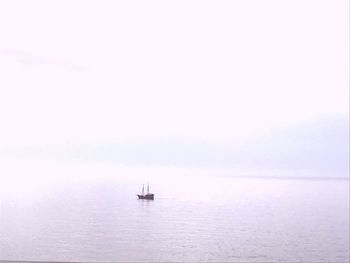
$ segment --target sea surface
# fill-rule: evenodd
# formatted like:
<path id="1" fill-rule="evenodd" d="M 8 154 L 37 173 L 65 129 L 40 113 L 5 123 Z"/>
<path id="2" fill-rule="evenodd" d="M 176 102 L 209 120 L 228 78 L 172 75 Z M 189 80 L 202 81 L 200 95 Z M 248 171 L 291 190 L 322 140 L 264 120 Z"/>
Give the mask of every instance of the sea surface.
<path id="1" fill-rule="evenodd" d="M 5 260 L 122 262 L 281 262 L 349 262 L 349 181 L 347 180 L 232 178 L 228 177 L 202 176 L 141 177 L 129 179 L 120 176 L 115 177 L 72 180 L 57 180 L 53 183 L 41 184 L 37 181 L 31 183 L 18 181 L 17 186 L 3 187 L 0 193 L 0 259 Z M 155 193 L 155 201 L 137 200 L 136 194 L 140 192 L 142 185 L 149 180 L 151 191 Z"/>

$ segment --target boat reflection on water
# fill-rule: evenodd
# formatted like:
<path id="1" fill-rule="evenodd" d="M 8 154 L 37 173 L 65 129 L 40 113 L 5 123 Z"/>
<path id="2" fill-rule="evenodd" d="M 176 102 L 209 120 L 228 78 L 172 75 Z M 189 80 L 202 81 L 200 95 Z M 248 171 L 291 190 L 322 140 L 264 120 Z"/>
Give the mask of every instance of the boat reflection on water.
<path id="1" fill-rule="evenodd" d="M 144 194 L 144 186 L 143 184 L 142 190 L 142 194 L 138 194 L 137 197 L 138 195 L 138 199 L 153 200 L 154 200 L 154 194 L 149 192 L 149 183 L 147 186 L 147 192 L 148 193 Z"/>

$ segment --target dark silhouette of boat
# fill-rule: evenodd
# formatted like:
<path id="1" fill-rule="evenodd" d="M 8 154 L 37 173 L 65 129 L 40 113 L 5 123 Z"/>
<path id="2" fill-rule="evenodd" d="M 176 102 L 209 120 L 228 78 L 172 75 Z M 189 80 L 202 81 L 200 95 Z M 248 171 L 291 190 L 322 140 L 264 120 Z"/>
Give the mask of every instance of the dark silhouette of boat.
<path id="1" fill-rule="evenodd" d="M 154 200 L 154 194 L 149 192 L 149 183 L 147 186 L 147 192 L 148 193 L 144 194 L 144 186 L 143 184 L 142 190 L 142 194 L 138 194 L 137 197 L 138 195 L 138 199 Z"/>

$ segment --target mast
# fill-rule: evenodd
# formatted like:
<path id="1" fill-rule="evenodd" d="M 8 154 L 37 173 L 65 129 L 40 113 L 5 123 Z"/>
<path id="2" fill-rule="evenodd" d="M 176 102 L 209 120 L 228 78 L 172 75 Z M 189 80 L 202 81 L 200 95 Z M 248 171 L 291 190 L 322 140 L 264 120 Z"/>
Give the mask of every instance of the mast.
<path id="1" fill-rule="evenodd" d="M 142 191 L 142 195 L 144 195 L 144 185 L 143 183 Z"/>
<path id="2" fill-rule="evenodd" d="M 149 194 L 149 184 L 147 184 L 147 194 Z"/>

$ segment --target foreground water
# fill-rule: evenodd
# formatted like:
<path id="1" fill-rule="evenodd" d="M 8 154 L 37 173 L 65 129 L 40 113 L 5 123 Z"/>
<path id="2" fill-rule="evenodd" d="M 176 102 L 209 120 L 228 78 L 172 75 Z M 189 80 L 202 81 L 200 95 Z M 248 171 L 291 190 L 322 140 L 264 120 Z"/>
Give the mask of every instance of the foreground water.
<path id="1" fill-rule="evenodd" d="M 111 261 L 116 262 L 155 261 L 162 262 L 166 261 L 183 262 L 195 261 L 236 262 L 278 262 L 283 261 L 322 262 L 347 262 L 349 255 L 349 182 L 345 180 L 301 180 L 279 179 L 245 179 L 221 177 L 174 177 L 168 178 L 150 178 L 151 188 L 156 194 L 155 201 L 137 200 L 136 195 L 140 190 L 143 181 L 138 179 L 105 178 L 84 180 L 61 180 L 32 190 L 19 182 L 17 187 L 6 188 L 0 195 L 0 259 L 5 260 L 87 261 Z"/>

